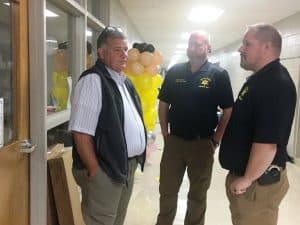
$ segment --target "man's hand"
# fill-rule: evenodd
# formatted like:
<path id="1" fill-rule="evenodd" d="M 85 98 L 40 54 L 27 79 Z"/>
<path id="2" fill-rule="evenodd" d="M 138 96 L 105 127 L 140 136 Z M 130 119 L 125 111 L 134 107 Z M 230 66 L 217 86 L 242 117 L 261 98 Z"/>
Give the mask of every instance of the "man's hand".
<path id="1" fill-rule="evenodd" d="M 98 171 L 98 167 L 100 166 L 96 165 L 90 168 L 88 168 L 88 175 L 89 179 L 91 179 L 95 177 Z"/>
<path id="2" fill-rule="evenodd" d="M 232 194 L 239 195 L 245 193 L 247 188 L 252 184 L 252 181 L 244 177 L 237 177 L 232 183 L 230 186 L 230 190 Z"/>

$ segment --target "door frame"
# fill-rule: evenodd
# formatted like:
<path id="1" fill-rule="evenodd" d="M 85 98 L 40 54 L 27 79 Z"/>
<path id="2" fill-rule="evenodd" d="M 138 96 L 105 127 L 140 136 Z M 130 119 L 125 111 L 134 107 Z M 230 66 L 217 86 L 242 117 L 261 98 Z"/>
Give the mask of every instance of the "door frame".
<path id="1" fill-rule="evenodd" d="M 29 82 L 30 86 L 30 134 L 32 139 L 32 143 L 36 145 L 36 149 L 30 156 L 30 208 L 35 209 L 30 211 L 30 225 L 36 225 L 47 224 L 47 154 L 46 137 L 47 133 L 46 124 L 46 80 L 44 74 L 46 74 L 46 60 L 45 56 L 46 42 L 45 15 L 44 17 L 45 1 L 43 0 L 28 0 L 28 4 L 30 7 L 28 8 L 29 28 L 29 52 L 30 58 L 29 62 L 30 68 L 30 78 Z"/>

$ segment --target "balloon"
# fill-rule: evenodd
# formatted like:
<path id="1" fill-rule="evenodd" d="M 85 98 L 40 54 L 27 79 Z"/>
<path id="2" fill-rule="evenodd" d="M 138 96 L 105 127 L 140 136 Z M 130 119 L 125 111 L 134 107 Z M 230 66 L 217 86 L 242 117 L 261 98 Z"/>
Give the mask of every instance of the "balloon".
<path id="1" fill-rule="evenodd" d="M 147 51 L 153 53 L 155 50 L 154 46 L 152 44 L 148 44 L 146 48 Z"/>
<path id="2" fill-rule="evenodd" d="M 155 126 L 156 118 L 156 111 L 154 108 L 144 113 L 145 126 L 146 126 L 147 131 L 153 130 Z"/>
<path id="3" fill-rule="evenodd" d="M 137 61 L 139 59 L 140 55 L 140 53 L 138 49 L 134 48 L 133 48 L 129 50 L 128 53 L 128 60 L 131 61 Z"/>
<path id="4" fill-rule="evenodd" d="M 132 48 L 134 48 L 138 49 L 138 45 L 140 44 L 137 43 L 133 43 Z"/>
<path id="5" fill-rule="evenodd" d="M 137 45 L 137 48 L 139 51 L 141 53 L 146 51 L 147 45 L 146 43 L 141 43 Z"/>
<path id="6" fill-rule="evenodd" d="M 154 87 L 159 88 L 162 84 L 163 80 L 161 76 L 162 75 L 156 74 L 157 75 L 153 76 L 152 82 Z"/>
<path id="7" fill-rule="evenodd" d="M 128 76 L 131 72 L 131 64 L 128 60 L 126 66 L 124 69 L 124 74 L 125 72 Z"/>
<path id="8" fill-rule="evenodd" d="M 150 65 L 145 68 L 145 72 L 150 75 L 153 76 L 157 74 L 158 72 L 158 70 L 157 65 L 152 64 Z"/>
<path id="9" fill-rule="evenodd" d="M 140 58 L 139 60 L 142 65 L 147 66 L 148 66 L 152 63 L 153 59 L 153 54 L 149 52 L 143 52 L 142 54 L 141 52 Z"/>
<path id="10" fill-rule="evenodd" d="M 133 62 L 130 67 L 131 69 L 132 74 L 134 75 L 138 75 L 144 72 L 144 66 L 142 65 L 138 62 Z"/>
<path id="11" fill-rule="evenodd" d="M 162 64 L 163 60 L 162 55 L 159 51 L 155 50 L 153 54 L 153 60 L 156 65 L 158 65 Z"/>
<path id="12" fill-rule="evenodd" d="M 140 89 L 144 91 L 147 90 L 151 89 L 152 85 L 152 81 L 151 77 L 144 73 L 140 74 L 138 77 L 137 76 L 135 80 L 136 80 L 135 84 L 136 84 L 137 89 Z"/>

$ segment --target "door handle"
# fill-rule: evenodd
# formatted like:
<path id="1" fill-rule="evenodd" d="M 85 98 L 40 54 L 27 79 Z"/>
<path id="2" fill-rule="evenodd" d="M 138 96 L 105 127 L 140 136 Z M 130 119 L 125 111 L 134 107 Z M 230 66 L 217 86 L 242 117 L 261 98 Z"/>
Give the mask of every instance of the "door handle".
<path id="1" fill-rule="evenodd" d="M 20 152 L 25 153 L 31 153 L 35 150 L 36 146 L 37 145 L 33 145 L 31 142 L 31 140 L 26 139 L 22 141 L 21 140 L 20 148 Z"/>

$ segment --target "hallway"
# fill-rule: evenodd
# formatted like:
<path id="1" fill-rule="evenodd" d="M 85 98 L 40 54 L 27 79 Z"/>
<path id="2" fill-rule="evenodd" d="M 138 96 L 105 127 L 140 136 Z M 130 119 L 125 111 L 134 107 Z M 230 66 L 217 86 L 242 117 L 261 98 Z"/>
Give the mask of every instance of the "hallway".
<path id="1" fill-rule="evenodd" d="M 158 190 L 159 182 L 159 166 L 163 144 L 159 129 L 155 133 L 157 136 L 155 143 L 157 149 L 151 152 L 148 161 L 145 166 L 145 170 L 142 174 L 139 169 L 136 173 L 136 177 L 134 189 L 131 200 L 129 204 L 128 212 L 125 225 L 154 225 L 155 223 L 159 205 L 158 206 L 159 194 Z M 206 216 L 206 225 L 231 225 L 230 214 L 228 206 L 228 201 L 225 194 L 224 180 L 227 172 L 220 167 L 218 160 L 218 153 L 216 151 L 212 183 L 208 193 L 208 206 Z M 300 201 L 300 167 L 289 164 L 288 169 L 290 188 L 288 193 L 281 204 L 280 209 L 278 225 L 300 225 L 300 219 L 299 207 Z M 175 220 L 174 225 L 183 225 L 186 206 L 186 197 L 188 190 L 188 180 L 185 176 L 179 194 L 177 214 Z"/>

